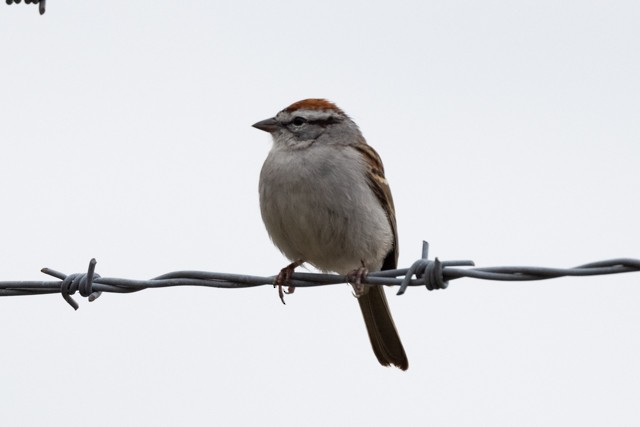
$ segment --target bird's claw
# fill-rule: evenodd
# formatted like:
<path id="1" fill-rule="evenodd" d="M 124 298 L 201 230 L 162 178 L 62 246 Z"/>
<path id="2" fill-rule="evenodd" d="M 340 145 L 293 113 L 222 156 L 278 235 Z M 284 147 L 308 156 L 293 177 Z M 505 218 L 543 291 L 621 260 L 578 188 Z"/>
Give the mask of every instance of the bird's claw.
<path id="1" fill-rule="evenodd" d="M 278 294 L 283 304 L 286 304 L 284 298 L 284 294 L 293 294 L 296 288 L 290 284 L 292 274 L 297 267 L 303 263 L 302 259 L 297 261 L 293 262 L 287 266 L 281 269 L 281 270 L 274 280 L 274 287 L 278 287 Z M 286 290 L 283 289 L 284 286 L 288 286 Z"/>
<path id="2" fill-rule="evenodd" d="M 367 293 L 367 286 L 362 283 L 363 279 L 366 279 L 368 272 L 368 270 L 364 265 L 359 268 L 347 274 L 347 279 L 348 283 L 352 285 L 354 289 L 353 295 L 357 298 Z"/>

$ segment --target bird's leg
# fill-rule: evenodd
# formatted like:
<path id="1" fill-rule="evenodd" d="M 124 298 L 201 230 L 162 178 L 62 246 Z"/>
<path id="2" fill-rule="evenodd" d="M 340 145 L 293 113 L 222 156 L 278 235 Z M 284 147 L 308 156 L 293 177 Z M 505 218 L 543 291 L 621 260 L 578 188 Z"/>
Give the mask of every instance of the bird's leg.
<path id="1" fill-rule="evenodd" d="M 354 296 L 357 298 L 363 295 L 368 291 L 367 286 L 361 283 L 364 278 L 365 280 L 368 273 L 368 269 L 365 266 L 364 260 L 361 260 L 362 266 L 346 275 L 348 283 L 352 285 L 354 289 Z"/>
<path id="2" fill-rule="evenodd" d="M 274 281 L 274 287 L 278 286 L 278 293 L 281 300 L 284 305 L 285 303 L 284 298 L 284 294 L 292 294 L 295 290 L 294 286 L 290 285 L 291 277 L 295 269 L 296 268 L 305 262 L 299 258 L 287 266 L 281 269 L 280 273 L 276 277 Z M 283 286 L 288 286 L 286 291 L 283 290 Z"/>

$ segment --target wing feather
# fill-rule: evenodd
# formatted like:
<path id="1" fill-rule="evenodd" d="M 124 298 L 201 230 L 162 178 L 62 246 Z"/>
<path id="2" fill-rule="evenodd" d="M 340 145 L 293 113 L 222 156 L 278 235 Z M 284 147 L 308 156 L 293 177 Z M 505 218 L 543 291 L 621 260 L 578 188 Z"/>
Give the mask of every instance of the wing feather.
<path id="1" fill-rule="evenodd" d="M 393 234 L 393 247 L 384 259 L 383 263 L 382 270 L 396 269 L 399 254 L 398 243 L 398 237 L 394 205 L 392 196 L 389 185 L 385 177 L 383 164 L 377 152 L 370 146 L 363 141 L 353 147 L 361 153 L 364 158 L 367 165 L 369 165 L 368 174 L 368 181 L 371 189 L 379 200 L 387 215 Z"/>

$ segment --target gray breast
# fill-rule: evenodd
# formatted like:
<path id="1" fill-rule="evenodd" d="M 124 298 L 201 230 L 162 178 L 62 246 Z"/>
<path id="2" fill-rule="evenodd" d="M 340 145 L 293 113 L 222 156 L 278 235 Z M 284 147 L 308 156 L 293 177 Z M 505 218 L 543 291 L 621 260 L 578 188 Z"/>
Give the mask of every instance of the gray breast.
<path id="1" fill-rule="evenodd" d="M 325 271 L 334 271 L 344 274 L 361 266 L 361 260 L 372 272 L 379 269 L 385 256 L 392 247 L 393 237 L 388 218 L 369 186 L 366 176 L 366 167 L 357 151 L 348 146 L 331 146 L 315 144 L 305 149 L 293 151 L 274 146 L 263 166 L 260 179 L 260 201 L 263 220 L 275 245 L 291 260 L 302 259 Z"/>

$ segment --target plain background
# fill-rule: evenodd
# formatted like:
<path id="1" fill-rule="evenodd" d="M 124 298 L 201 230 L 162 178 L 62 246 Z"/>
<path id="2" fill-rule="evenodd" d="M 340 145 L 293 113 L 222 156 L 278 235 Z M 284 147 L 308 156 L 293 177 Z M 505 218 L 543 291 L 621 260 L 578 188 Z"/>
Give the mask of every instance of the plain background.
<path id="1" fill-rule="evenodd" d="M 90 257 L 98 258 L 97 272 L 104 276 L 145 279 L 170 271 L 188 269 L 270 275 L 288 263 L 270 242 L 259 216 L 257 186 L 259 170 L 270 146 L 270 136 L 250 127 L 297 100 L 310 97 L 330 98 L 351 115 L 383 158 L 396 203 L 402 267 L 419 257 L 423 238 L 440 259 L 473 259 L 478 266 L 525 265 L 564 267 L 615 257 L 640 257 L 640 4 L 636 1 L 279 1 L 68 1 L 48 1 L 46 14 L 39 17 L 36 5 L 0 5 L 0 236 L 0 280 L 45 280 L 39 269 L 46 266 L 68 273 L 85 271 Z M 417 425 L 440 426 L 637 425 L 640 421 L 640 273 L 528 283 L 500 283 L 463 279 L 436 293 L 414 288 L 400 298 L 387 294 L 411 363 L 406 373 L 376 364 L 356 303 L 346 285 L 297 291 L 284 307 L 270 286 L 247 290 L 172 288 L 127 295 L 106 294 L 75 312 L 58 295 L 0 298 L 0 419 L 5 426 L 264 425 Z"/>

